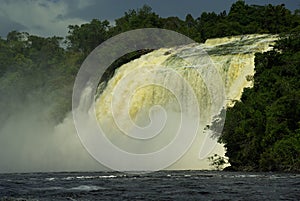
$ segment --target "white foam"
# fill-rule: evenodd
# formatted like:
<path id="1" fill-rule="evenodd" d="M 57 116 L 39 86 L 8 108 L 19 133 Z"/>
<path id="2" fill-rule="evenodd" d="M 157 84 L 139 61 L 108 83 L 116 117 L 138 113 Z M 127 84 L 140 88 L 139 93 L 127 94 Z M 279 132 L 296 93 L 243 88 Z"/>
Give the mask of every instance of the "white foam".
<path id="1" fill-rule="evenodd" d="M 47 178 L 44 180 L 49 181 L 53 181 L 57 178 Z"/>
<path id="2" fill-rule="evenodd" d="M 77 176 L 76 179 L 90 179 L 97 178 L 95 176 Z"/>
<path id="3" fill-rule="evenodd" d="M 36 189 L 39 190 L 44 191 L 51 190 L 60 190 L 65 189 L 63 187 L 53 186 L 50 187 L 38 188 Z"/>
<path id="4" fill-rule="evenodd" d="M 109 175 L 105 176 L 99 176 L 99 178 L 116 178 L 118 176 L 112 175 Z"/>
<path id="5" fill-rule="evenodd" d="M 69 177 L 71 176 L 62 178 L 62 180 L 72 180 L 76 178 L 74 177 Z"/>
<path id="6" fill-rule="evenodd" d="M 74 187 L 69 190 L 87 191 L 93 191 L 106 189 L 104 188 L 99 186 L 89 185 L 79 185 L 81 186 Z"/>

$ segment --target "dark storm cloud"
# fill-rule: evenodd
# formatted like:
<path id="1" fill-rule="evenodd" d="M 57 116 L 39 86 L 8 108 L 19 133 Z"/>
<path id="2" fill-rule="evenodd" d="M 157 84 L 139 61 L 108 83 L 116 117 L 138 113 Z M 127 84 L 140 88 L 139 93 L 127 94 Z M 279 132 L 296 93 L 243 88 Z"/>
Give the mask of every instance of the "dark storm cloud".
<path id="1" fill-rule="evenodd" d="M 196 18 L 200 16 L 202 12 L 214 12 L 219 13 L 225 10 L 228 12 L 231 6 L 237 0 L 226 0 L 222 1 L 218 0 L 188 0 L 184 1 L 180 0 L 166 0 L 162 1 L 154 0 L 127 0 L 129 1 L 112 0 L 106 1 L 102 0 L 98 1 L 94 0 L 90 5 L 84 8 L 80 9 L 75 9 L 71 11 L 68 15 L 70 17 L 81 17 L 82 19 L 89 20 L 96 18 L 103 20 L 105 19 L 109 20 L 113 20 L 120 17 L 124 15 L 124 13 L 130 9 L 136 9 L 141 7 L 146 4 L 152 7 L 153 11 L 163 17 L 173 16 L 177 16 L 184 19 L 187 14 L 192 14 Z M 252 4 L 261 5 L 271 4 L 276 5 L 285 4 L 288 9 L 293 10 L 300 8 L 300 4 L 293 0 L 247 0 L 246 3 L 252 5 Z"/>
<path id="2" fill-rule="evenodd" d="M 220 4 L 220 0 L 210 0 L 209 2 L 205 0 L 192 1 L 172 0 L 159 1 L 155 0 L 131 0 L 127 1 L 113 0 L 108 1 L 95 1 L 89 6 L 82 9 L 74 10 L 67 14 L 71 17 L 79 16 L 86 20 L 89 20 L 93 18 L 98 18 L 102 20 L 106 19 L 113 20 L 120 17 L 124 15 L 124 11 L 125 12 L 131 9 L 136 9 L 141 7 L 146 4 L 152 7 L 153 11 L 163 17 L 173 16 L 177 16 L 183 19 L 189 13 L 195 17 L 199 17 L 203 11 L 211 12 L 214 11 L 218 13 L 230 8 L 230 5 L 236 0 L 230 0 L 224 1 Z"/>
<path id="3" fill-rule="evenodd" d="M 0 5 L 0 36 L 5 37 L 9 31 L 14 30 L 25 31 L 34 34 L 44 36 L 50 36 L 54 35 L 65 36 L 67 33 L 67 29 L 68 25 L 80 24 L 88 22 L 95 18 L 102 20 L 108 20 L 113 23 L 115 19 L 122 17 L 127 10 L 140 8 L 146 4 L 152 7 L 153 11 L 162 17 L 177 16 L 183 20 L 187 14 L 191 14 L 195 18 L 199 17 L 203 11 L 220 13 L 225 10 L 228 12 L 231 6 L 236 0 L 185 0 L 164 0 L 160 1 L 156 0 L 71 0 L 15 0 L 13 1 L 2 1 Z M 276 5 L 281 4 L 285 4 L 287 8 L 291 10 L 300 9 L 300 2 L 293 0 L 246 0 L 245 2 L 250 5 L 254 4 L 261 5 L 271 4 Z"/>
<path id="4" fill-rule="evenodd" d="M 10 20 L 10 19 L 2 17 L 0 17 L 0 22 L 1 26 L 0 31 L 0 36 L 2 37 L 6 37 L 9 32 L 14 30 L 18 31 L 27 29 L 28 28 L 23 25 L 18 23 Z"/>

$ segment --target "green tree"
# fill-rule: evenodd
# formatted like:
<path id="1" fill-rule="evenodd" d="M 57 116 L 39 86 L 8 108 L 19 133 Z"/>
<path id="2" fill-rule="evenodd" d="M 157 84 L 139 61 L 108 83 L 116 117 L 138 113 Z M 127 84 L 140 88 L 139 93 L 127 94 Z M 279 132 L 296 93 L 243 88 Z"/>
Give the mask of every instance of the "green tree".
<path id="1" fill-rule="evenodd" d="M 255 60 L 256 68 L 256 73 L 254 77 L 254 87 L 245 91 L 240 102 L 228 110 L 223 134 L 220 139 L 225 145 L 229 159 L 233 169 L 242 170 L 266 170 L 289 171 L 299 171 L 300 141 L 299 142 L 300 116 L 300 68 L 300 53 L 299 49 L 300 41 L 300 34 L 294 34 L 287 38 L 284 38 L 277 43 L 274 51 L 267 52 L 263 54 L 257 54 Z"/>
<path id="2" fill-rule="evenodd" d="M 142 8 L 135 10 L 130 10 L 127 12 L 125 12 L 125 16 L 115 20 L 116 26 L 112 28 L 111 33 L 112 31 L 112 36 L 113 35 L 130 30 L 134 29 L 143 28 L 158 28 L 162 27 L 161 19 L 160 18 L 156 13 L 152 12 L 152 8 L 148 5 L 144 5 Z"/>
<path id="3" fill-rule="evenodd" d="M 89 53 L 100 44 L 108 38 L 108 36 L 109 22 L 106 20 L 102 21 L 95 19 L 93 19 L 90 23 L 82 24 L 81 26 L 75 25 L 70 25 L 68 26 L 69 30 L 69 35 L 66 37 L 69 50 L 77 52 L 81 52 L 85 54 Z"/>

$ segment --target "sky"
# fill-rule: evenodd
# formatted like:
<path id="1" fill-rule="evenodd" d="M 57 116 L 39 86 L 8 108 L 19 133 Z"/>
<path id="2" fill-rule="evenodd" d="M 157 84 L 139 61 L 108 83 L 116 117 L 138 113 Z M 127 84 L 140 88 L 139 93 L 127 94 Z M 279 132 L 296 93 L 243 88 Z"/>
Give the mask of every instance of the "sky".
<path id="1" fill-rule="evenodd" d="M 160 15 L 162 17 L 177 16 L 183 19 L 189 12 L 195 18 L 199 17 L 203 11 L 220 13 L 224 10 L 229 10 L 232 3 L 234 3 L 236 0 L 178 0 L 93 0 L 0 0 L 0 37 L 5 38 L 8 32 L 15 30 L 46 37 L 51 36 L 67 36 L 68 26 L 69 25 L 81 24 L 90 22 L 93 19 L 108 20 L 113 24 L 115 19 L 123 16 L 127 10 L 140 8 L 146 4 L 152 7 L 153 11 Z M 300 9 L 300 0 L 245 0 L 246 3 L 252 5 L 252 4 L 261 5 L 271 4 L 276 5 L 281 4 L 285 4 L 287 8 L 293 11 L 296 9 Z"/>

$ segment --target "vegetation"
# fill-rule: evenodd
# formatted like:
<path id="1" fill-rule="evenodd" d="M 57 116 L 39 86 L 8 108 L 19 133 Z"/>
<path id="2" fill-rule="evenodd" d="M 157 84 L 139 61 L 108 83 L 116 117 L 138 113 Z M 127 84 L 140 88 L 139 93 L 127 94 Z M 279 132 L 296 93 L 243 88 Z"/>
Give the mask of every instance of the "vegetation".
<path id="1" fill-rule="evenodd" d="M 262 54 L 256 54 L 255 65 L 254 88 L 245 90 L 240 101 L 232 108 L 227 111 L 227 116 L 223 133 L 220 140 L 224 143 L 227 149 L 227 155 L 232 166 L 230 168 L 234 170 L 251 170 L 274 171 L 300 171 L 300 32 L 279 41 L 272 51 Z"/>
<path id="2" fill-rule="evenodd" d="M 165 28 L 179 32 L 199 42 L 204 42 L 207 38 L 256 33 L 266 33 L 281 34 L 285 37 L 277 43 L 274 51 L 256 55 L 256 70 L 254 88 L 246 90 L 240 102 L 233 108 L 228 111 L 224 134 L 220 140 L 225 144 L 232 170 L 300 170 L 300 103 L 299 68 L 300 54 L 299 50 L 300 44 L 300 9 L 293 13 L 281 5 L 268 5 L 264 6 L 248 5 L 242 1 L 238 1 L 232 5 L 228 14 L 224 11 L 219 14 L 203 12 L 197 19 L 188 14 L 184 20 L 174 17 L 162 18 L 153 12 L 149 6 L 145 6 L 137 10 L 130 10 L 122 17 L 116 20 L 115 26 L 111 26 L 108 21 L 95 19 L 85 25 L 69 25 L 69 34 L 64 38 L 54 36 L 45 38 L 15 31 L 10 32 L 5 39 L 0 39 L 0 105 L 1 109 L 0 120 L 0 128 L 10 116 L 23 107 L 25 103 L 31 102 L 52 106 L 46 117 L 58 123 L 63 120 L 66 114 L 71 108 L 71 96 L 74 79 L 81 64 L 88 54 L 98 45 L 107 39 L 122 32 L 133 29 L 149 27 Z M 123 63 L 151 50 L 146 50 L 141 52 L 131 53 L 115 62 L 102 80 L 109 79 L 116 68 Z"/>
<path id="3" fill-rule="evenodd" d="M 220 156 L 216 154 L 215 154 L 212 156 L 208 157 L 208 159 L 210 162 L 210 166 L 214 167 L 217 170 L 222 170 L 226 164 L 227 165 L 228 165 L 228 161 L 227 158 Z"/>

